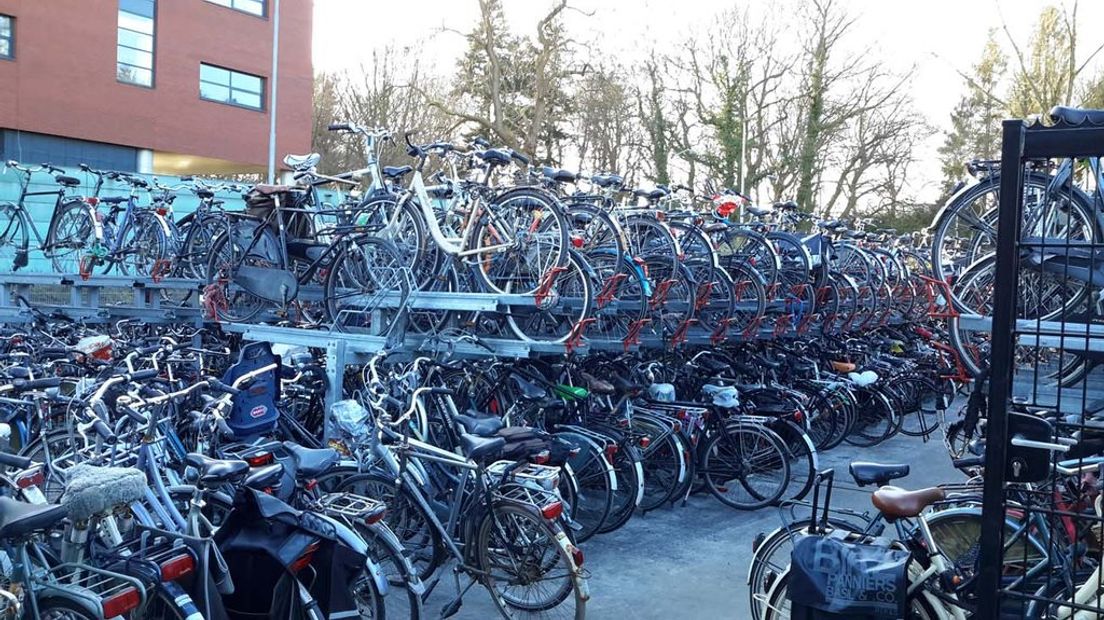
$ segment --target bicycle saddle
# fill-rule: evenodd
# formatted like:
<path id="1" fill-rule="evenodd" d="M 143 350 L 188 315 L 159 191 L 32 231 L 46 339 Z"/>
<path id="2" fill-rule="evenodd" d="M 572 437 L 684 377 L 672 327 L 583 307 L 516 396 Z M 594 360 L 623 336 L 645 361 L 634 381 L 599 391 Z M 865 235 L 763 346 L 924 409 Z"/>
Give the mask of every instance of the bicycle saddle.
<path id="1" fill-rule="evenodd" d="M 1056 123 L 1060 122 L 1075 126 L 1083 124 L 1096 125 L 1104 125 L 1104 110 L 1091 110 L 1081 109 L 1063 106 L 1056 106 L 1050 110 L 1049 115 L 1051 120 Z"/>
<path id="2" fill-rule="evenodd" d="M 644 188 L 638 188 L 633 191 L 634 196 L 646 198 L 647 200 L 652 201 L 657 200 L 666 196 L 668 192 L 659 188 L 650 189 Z"/>
<path id="3" fill-rule="evenodd" d="M 288 154 L 282 161 L 290 168 L 297 169 L 303 169 L 315 167 L 321 161 L 321 155 L 317 153 L 311 153 L 306 155 L 300 155 Z"/>
<path id="4" fill-rule="evenodd" d="M 240 479 L 249 469 L 248 463 L 241 460 L 228 460 L 211 458 L 199 453 L 189 453 L 185 459 L 185 464 L 198 470 L 201 482 L 211 484 L 230 482 Z"/>
<path id="5" fill-rule="evenodd" d="M 600 175 L 593 175 L 590 180 L 596 185 L 604 188 L 614 186 L 620 186 L 625 181 L 621 175 L 613 174 L 604 174 Z"/>
<path id="6" fill-rule="evenodd" d="M 50 527 L 64 519 L 67 513 L 64 506 L 51 504 L 33 504 L 18 501 L 9 497 L 0 497 L 0 538 L 13 538 Z"/>
<path id="7" fill-rule="evenodd" d="M 413 167 L 409 165 L 402 166 L 388 166 L 383 168 L 382 172 L 385 177 L 393 179 L 397 179 L 413 171 Z"/>
<path id="8" fill-rule="evenodd" d="M 609 382 L 595 377 L 585 372 L 580 372 L 580 376 L 584 379 L 588 392 L 599 394 L 612 394 L 616 391 L 614 386 Z"/>
<path id="9" fill-rule="evenodd" d="M 916 517 L 928 506 L 945 499 L 946 495 L 942 488 L 934 487 L 911 491 L 891 486 L 884 486 L 874 492 L 871 499 L 873 504 L 887 519 L 906 518 Z"/>
<path id="10" fill-rule="evenodd" d="M 81 180 L 75 177 L 64 175 L 57 175 L 54 177 L 57 184 L 68 187 L 72 187 L 81 185 Z"/>
<path id="11" fill-rule="evenodd" d="M 645 386 L 635 383 L 624 378 L 616 374 L 612 378 L 612 382 L 616 390 L 623 393 L 636 393 L 642 391 Z"/>
<path id="12" fill-rule="evenodd" d="M 763 208 L 750 205 L 744 207 L 746 211 L 757 217 L 760 217 L 772 214 L 773 210 L 769 208 Z"/>
<path id="13" fill-rule="evenodd" d="M 454 418 L 466 433 L 480 437 L 492 437 L 505 426 L 501 419 L 493 417 L 478 417 L 469 415 L 457 414 Z"/>
<path id="14" fill-rule="evenodd" d="M 881 486 L 887 485 L 890 481 L 908 476 L 910 472 L 910 466 L 906 464 L 884 464 L 869 462 L 856 461 L 849 464 L 850 475 L 859 487 L 874 484 Z"/>
<path id="15" fill-rule="evenodd" d="M 77 521 L 86 520 L 120 505 L 130 504 L 143 498 L 147 487 L 146 475 L 141 471 L 133 468 L 115 467 L 102 467 L 85 464 L 77 464 L 66 472 L 65 490 L 59 503 L 67 510 L 69 518 Z"/>
<path id="16" fill-rule="evenodd" d="M 722 222 L 714 222 L 702 226 L 703 231 L 710 233 L 719 232 L 725 230 L 729 228 L 729 224 Z"/>
<path id="17" fill-rule="evenodd" d="M 520 398 L 529 401 L 543 400 L 547 395 L 547 390 L 522 377 L 515 374 L 511 376 L 511 381 L 518 390 Z"/>
<path id="18" fill-rule="evenodd" d="M 472 461 L 483 462 L 495 458 L 499 455 L 506 444 L 506 440 L 500 437 L 488 438 L 484 438 L 464 433 L 460 437 L 461 450 L 464 455 Z"/>
<path id="19" fill-rule="evenodd" d="M 556 182 L 565 183 L 570 183 L 577 180 L 578 175 L 565 169 L 559 169 L 547 166 L 543 166 L 541 170 L 543 176 L 546 178 Z"/>
<path id="20" fill-rule="evenodd" d="M 250 472 L 243 482 L 244 486 L 248 487 L 255 490 L 262 490 L 269 488 L 278 487 L 284 471 L 282 464 L 277 463 L 254 469 Z"/>
<path id="21" fill-rule="evenodd" d="M 872 371 L 866 370 L 868 371 L 856 372 L 849 372 L 847 377 L 859 387 L 865 387 L 875 384 L 879 379 L 878 374 Z"/>
<path id="22" fill-rule="evenodd" d="M 303 478 L 315 478 L 333 467 L 340 459 L 340 455 L 336 450 L 329 448 L 322 448 L 316 449 L 306 448 L 294 443 L 285 441 L 282 445 L 293 458 L 295 462 L 297 473 Z"/>

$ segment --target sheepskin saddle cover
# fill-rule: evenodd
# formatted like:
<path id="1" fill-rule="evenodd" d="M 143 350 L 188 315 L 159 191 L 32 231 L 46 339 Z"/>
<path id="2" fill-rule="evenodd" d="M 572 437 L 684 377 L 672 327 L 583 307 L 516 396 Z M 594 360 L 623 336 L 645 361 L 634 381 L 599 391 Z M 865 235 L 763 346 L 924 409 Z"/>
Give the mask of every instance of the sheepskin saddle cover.
<path id="1" fill-rule="evenodd" d="M 66 507 L 70 520 L 86 520 L 95 515 L 103 513 L 119 505 L 129 504 L 143 498 L 147 485 L 146 477 L 140 470 L 133 468 L 95 466 L 86 464 L 78 464 L 69 469 L 66 476 L 65 490 L 61 499 L 61 504 Z"/>

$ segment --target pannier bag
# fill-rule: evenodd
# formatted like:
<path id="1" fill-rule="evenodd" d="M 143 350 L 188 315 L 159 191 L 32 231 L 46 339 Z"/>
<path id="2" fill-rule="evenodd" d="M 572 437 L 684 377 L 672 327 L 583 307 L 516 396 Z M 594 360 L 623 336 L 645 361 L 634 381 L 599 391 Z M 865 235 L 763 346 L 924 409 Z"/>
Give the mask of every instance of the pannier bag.
<path id="1" fill-rule="evenodd" d="M 272 219 L 273 233 L 278 233 L 279 217 L 283 218 L 288 239 L 313 239 L 313 229 L 310 214 L 301 210 L 308 206 L 307 194 L 291 186 L 258 184 L 245 197 L 247 215 L 263 220 L 279 205 L 284 211 Z"/>
<path id="2" fill-rule="evenodd" d="M 791 604 L 791 619 L 796 620 L 884 620 L 904 617 L 907 589 L 907 574 L 910 555 L 908 551 L 891 548 L 884 544 L 861 544 L 849 542 L 830 536 L 807 536 L 798 541 L 792 552 L 790 574 L 787 589 Z"/>

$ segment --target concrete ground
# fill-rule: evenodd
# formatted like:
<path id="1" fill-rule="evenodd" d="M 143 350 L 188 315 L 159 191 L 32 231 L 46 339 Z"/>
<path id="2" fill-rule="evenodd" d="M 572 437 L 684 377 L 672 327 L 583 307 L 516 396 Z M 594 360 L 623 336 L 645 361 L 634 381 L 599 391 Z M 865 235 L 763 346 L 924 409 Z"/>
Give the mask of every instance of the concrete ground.
<path id="1" fill-rule="evenodd" d="M 621 530 L 594 538 L 583 546 L 592 598 L 587 607 L 587 617 L 596 619 L 669 620 L 742 619 L 750 617 L 747 582 L 752 542 L 757 533 L 771 531 L 781 524 L 778 510 L 771 508 L 748 512 L 734 511 L 708 495 L 692 496 L 686 506 L 661 509 L 643 516 L 637 515 Z M 854 487 L 846 468 L 851 460 L 867 460 L 887 463 L 902 462 L 911 464 L 911 474 L 897 483 L 910 489 L 963 480 L 961 474 L 952 468 L 942 441 L 942 431 L 936 431 L 929 442 L 901 435 L 873 448 L 857 448 L 845 444 L 820 456 L 820 468 L 833 467 L 837 473 L 837 483 Z M 481 620 L 498 616 L 486 594 L 477 587 L 468 592 L 457 618 Z M 841 490 L 838 486 L 833 496 L 833 506 L 862 510 L 871 509 L 868 492 Z M 426 605 L 427 617 L 437 617 L 452 591 L 452 582 L 442 582 Z"/>

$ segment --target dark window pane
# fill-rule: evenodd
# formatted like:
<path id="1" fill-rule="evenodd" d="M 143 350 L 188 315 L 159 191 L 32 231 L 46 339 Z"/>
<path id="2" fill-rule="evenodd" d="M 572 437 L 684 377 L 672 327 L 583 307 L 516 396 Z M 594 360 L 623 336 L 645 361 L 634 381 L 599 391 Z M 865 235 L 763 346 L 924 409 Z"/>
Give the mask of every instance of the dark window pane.
<path id="1" fill-rule="evenodd" d="M 200 63 L 200 94 L 202 98 L 261 110 L 264 106 L 263 92 L 264 88 L 264 78 L 250 74 L 238 72 Z"/>
<path id="2" fill-rule="evenodd" d="M 0 15 L 0 58 L 11 58 L 13 50 L 13 20 L 10 16 Z"/>
<path id="3" fill-rule="evenodd" d="M 11 54 L 10 47 L 10 43 L 9 39 L 5 38 L 0 38 L 0 57 L 9 57 Z"/>

